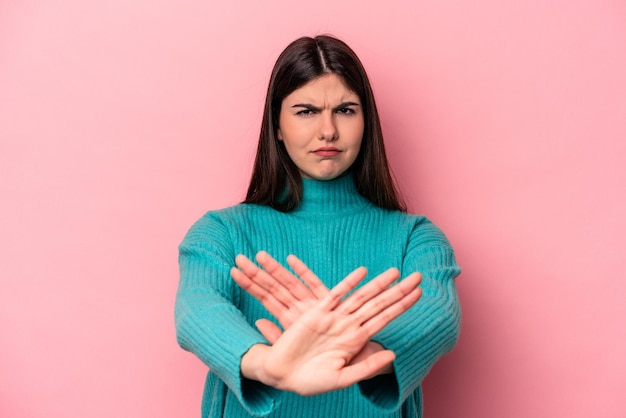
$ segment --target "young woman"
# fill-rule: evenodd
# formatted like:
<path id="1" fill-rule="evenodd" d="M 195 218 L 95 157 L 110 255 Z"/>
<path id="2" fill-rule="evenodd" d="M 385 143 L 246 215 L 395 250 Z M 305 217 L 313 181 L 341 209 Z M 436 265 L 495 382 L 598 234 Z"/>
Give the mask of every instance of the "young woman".
<path id="1" fill-rule="evenodd" d="M 255 165 L 246 199 L 242 204 L 208 213 L 193 225 L 180 246 L 181 278 L 175 307 L 178 343 L 209 366 L 202 407 L 202 417 L 422 417 L 421 383 L 437 359 L 452 349 L 459 335 L 460 311 L 454 280 L 460 272 L 451 247 L 442 232 L 424 217 L 407 214 L 389 173 L 376 105 L 365 70 L 354 52 L 344 43 L 328 35 L 294 40 L 278 58 L 270 78 Z M 291 271 L 276 261 L 286 259 Z"/>

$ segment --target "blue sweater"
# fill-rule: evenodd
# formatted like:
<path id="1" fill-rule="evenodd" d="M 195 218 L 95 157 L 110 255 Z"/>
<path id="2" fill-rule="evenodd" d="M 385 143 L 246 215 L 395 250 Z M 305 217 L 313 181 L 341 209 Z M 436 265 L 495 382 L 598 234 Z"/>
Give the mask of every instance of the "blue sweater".
<path id="1" fill-rule="evenodd" d="M 454 279 L 460 273 L 450 244 L 441 231 L 426 218 L 379 208 L 358 194 L 350 175 L 331 181 L 303 180 L 303 199 L 297 210 L 285 214 L 266 206 L 243 204 L 206 214 L 192 226 L 180 246 L 179 260 L 181 275 L 176 301 L 175 316 L 178 341 L 181 347 L 192 352 L 209 367 L 202 404 L 202 417 L 224 417 L 232 418 L 256 416 L 293 418 L 368 417 L 422 417 L 421 383 L 437 359 L 452 349 L 459 337 L 460 309 Z M 392 322 L 372 339 L 395 352 L 394 374 L 380 376 L 340 391 L 309 397 L 281 391 L 242 377 L 240 373 L 241 358 L 252 345 L 267 342 L 252 324 L 261 317 L 273 319 L 263 306 L 234 283 L 229 273 L 237 254 L 243 254 L 252 259 L 259 250 L 265 250 L 281 263 L 290 254 L 296 254 L 330 289 L 356 267 L 367 266 L 371 278 L 391 267 L 397 267 L 404 277 L 417 270 L 422 273 L 423 296 L 411 309 Z"/>

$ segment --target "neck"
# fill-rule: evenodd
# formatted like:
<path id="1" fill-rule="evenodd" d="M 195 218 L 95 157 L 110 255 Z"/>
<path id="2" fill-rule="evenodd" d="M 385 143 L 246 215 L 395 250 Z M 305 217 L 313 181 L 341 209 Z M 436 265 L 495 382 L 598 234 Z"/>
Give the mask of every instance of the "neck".
<path id="1" fill-rule="evenodd" d="M 293 213 L 306 213 L 335 214 L 343 212 L 353 212 L 357 209 L 369 204 L 368 200 L 359 194 L 357 190 L 351 175 L 346 175 L 332 180 L 322 181 L 302 178 L 303 188 L 303 195 L 299 206 Z"/>

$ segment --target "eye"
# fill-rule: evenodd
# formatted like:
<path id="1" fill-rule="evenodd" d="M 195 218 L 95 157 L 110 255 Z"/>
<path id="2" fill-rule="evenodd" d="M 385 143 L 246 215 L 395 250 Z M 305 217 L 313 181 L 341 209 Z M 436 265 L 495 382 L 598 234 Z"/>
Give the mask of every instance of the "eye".
<path id="1" fill-rule="evenodd" d="M 309 116 L 314 114 L 313 110 L 309 109 L 303 109 L 296 112 L 296 115 L 303 116 Z"/>
<path id="2" fill-rule="evenodd" d="M 340 107 L 342 108 L 338 108 L 336 112 L 340 114 L 350 115 L 351 114 L 355 114 L 355 110 L 353 108 L 347 107 Z"/>

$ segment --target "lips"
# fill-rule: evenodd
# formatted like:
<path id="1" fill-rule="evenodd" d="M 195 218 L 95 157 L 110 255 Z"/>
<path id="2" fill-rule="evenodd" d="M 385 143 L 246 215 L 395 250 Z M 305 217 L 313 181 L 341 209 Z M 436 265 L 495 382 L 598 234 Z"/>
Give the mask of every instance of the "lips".
<path id="1" fill-rule="evenodd" d="M 332 147 L 322 147 L 313 151 L 314 154 L 321 157 L 332 157 L 337 155 L 341 153 L 342 151 L 336 148 Z"/>

